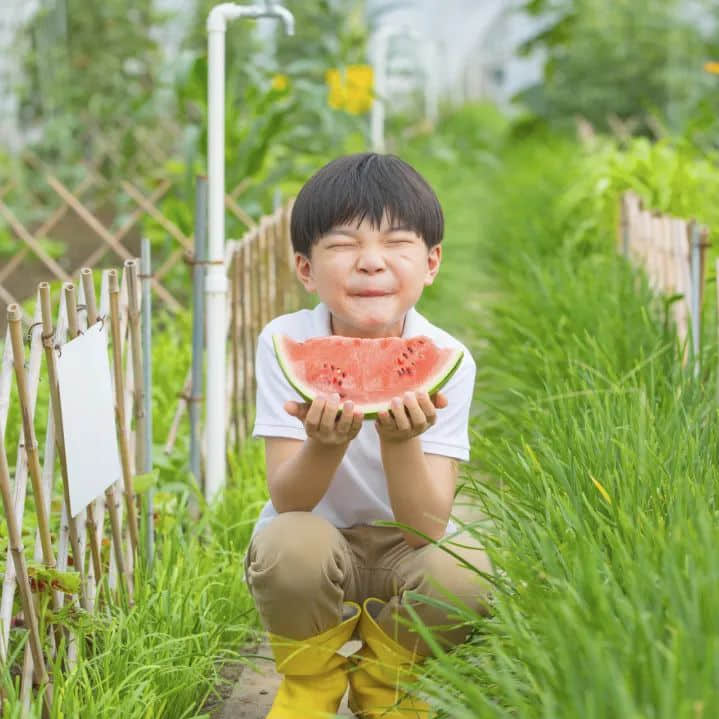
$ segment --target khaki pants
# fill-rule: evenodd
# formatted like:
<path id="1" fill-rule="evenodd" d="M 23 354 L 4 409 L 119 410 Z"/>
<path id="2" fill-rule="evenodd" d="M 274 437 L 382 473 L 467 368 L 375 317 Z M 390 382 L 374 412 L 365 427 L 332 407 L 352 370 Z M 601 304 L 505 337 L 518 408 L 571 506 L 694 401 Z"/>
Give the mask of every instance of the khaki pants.
<path id="1" fill-rule="evenodd" d="M 429 648 L 402 620 L 411 617 L 405 610 L 408 603 L 446 648 L 466 640 L 468 628 L 456 626 L 459 621 L 438 607 L 416 600 L 410 601 L 403 596 L 407 590 L 451 602 L 453 596 L 476 612 L 485 612 L 489 584 L 441 548 L 429 544 L 415 550 L 407 544 L 398 528 L 359 525 L 340 530 L 323 518 L 307 512 L 285 512 L 276 517 L 254 536 L 245 558 L 245 575 L 265 629 L 271 633 L 293 639 L 302 639 L 319 634 L 339 623 L 344 601 L 354 601 L 361 605 L 365 598 L 376 597 L 387 602 L 377 620 L 383 630 L 408 649 L 430 654 Z M 470 534 L 454 537 L 448 548 L 485 573 L 492 573 L 490 560 Z"/>

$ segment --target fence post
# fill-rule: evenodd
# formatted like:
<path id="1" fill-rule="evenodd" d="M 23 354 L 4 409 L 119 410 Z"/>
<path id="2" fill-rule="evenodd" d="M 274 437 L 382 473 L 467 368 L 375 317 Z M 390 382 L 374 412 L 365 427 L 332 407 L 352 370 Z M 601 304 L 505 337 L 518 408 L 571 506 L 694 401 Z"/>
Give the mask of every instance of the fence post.
<path id="1" fill-rule="evenodd" d="M 138 438 L 138 442 L 144 442 L 145 451 L 143 456 L 144 462 L 143 471 L 147 473 L 152 472 L 153 462 L 152 381 L 151 328 L 151 252 L 150 241 L 146 236 L 141 239 L 141 271 L 140 275 L 142 292 L 141 310 L 142 314 L 142 353 L 143 361 L 144 409 L 145 421 L 143 437 Z M 146 527 L 145 546 L 147 555 L 146 559 L 148 566 L 152 565 L 154 557 L 154 488 L 151 483 L 147 490 L 145 499 L 146 515 Z"/>
<path id="2" fill-rule="evenodd" d="M 690 225 L 690 256 L 691 278 L 691 297 L 692 343 L 694 366 L 694 375 L 698 378 L 700 367 L 700 343 L 701 327 L 700 308 L 701 300 L 701 235 L 699 227 L 695 220 Z"/>

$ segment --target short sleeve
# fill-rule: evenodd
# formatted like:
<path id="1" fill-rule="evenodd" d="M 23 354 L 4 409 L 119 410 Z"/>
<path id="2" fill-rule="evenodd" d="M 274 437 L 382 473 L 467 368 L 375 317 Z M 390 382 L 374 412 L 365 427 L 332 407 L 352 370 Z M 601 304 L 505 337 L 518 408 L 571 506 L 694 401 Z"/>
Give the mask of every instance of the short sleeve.
<path id="1" fill-rule="evenodd" d="M 270 332 L 263 330 L 258 339 L 255 364 L 255 371 L 257 388 L 256 399 L 256 417 L 252 437 L 282 437 L 305 440 L 306 434 L 302 422 L 288 414 L 282 407 L 287 400 L 304 401 L 294 388 L 289 384 L 280 367 L 275 355 Z"/>
<path id="2" fill-rule="evenodd" d="M 448 401 L 446 408 L 437 410 L 437 421 L 433 426 L 420 435 L 423 452 L 446 456 L 466 462 L 469 458 L 469 434 L 468 427 L 470 410 L 473 397 L 476 372 L 476 365 L 470 354 L 466 350 L 459 368 L 441 391 Z"/>

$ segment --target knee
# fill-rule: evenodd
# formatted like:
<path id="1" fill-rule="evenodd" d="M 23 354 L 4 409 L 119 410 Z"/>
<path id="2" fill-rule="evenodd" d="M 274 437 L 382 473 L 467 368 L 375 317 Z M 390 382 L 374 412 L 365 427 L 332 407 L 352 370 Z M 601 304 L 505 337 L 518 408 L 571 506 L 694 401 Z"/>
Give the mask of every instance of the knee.
<path id="1" fill-rule="evenodd" d="M 279 515 L 257 534 L 250 546 L 247 569 L 247 578 L 253 593 L 257 591 L 271 591 L 273 595 L 288 599 L 312 596 L 322 584 L 329 582 L 341 584 L 347 569 L 342 535 L 327 520 L 307 512 L 287 512 Z"/>
<path id="2" fill-rule="evenodd" d="M 485 614 L 491 586 L 490 580 L 493 570 L 487 554 L 481 550 L 474 550 L 463 558 L 468 562 L 469 566 L 456 557 L 436 546 L 428 546 L 419 551 L 424 553 L 416 566 L 416 570 L 405 588 L 426 596 L 444 600 L 451 604 L 456 601 L 465 606 L 472 611 Z"/>

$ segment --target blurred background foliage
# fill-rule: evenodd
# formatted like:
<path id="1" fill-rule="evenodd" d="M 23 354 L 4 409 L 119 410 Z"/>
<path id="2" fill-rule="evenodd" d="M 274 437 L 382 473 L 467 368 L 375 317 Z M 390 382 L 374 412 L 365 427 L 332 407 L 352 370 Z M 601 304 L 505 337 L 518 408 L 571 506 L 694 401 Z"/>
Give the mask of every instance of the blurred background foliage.
<path id="1" fill-rule="evenodd" d="M 519 50 L 524 56 L 540 48 L 547 56 L 541 81 L 519 93 L 517 98 L 534 115 L 556 125 L 570 125 L 578 115 L 585 118 L 599 130 L 661 136 L 668 132 L 685 133 L 703 144 L 716 145 L 719 128 L 717 121 L 719 102 L 716 79 L 701 70 L 706 61 L 719 56 L 719 38 L 714 30 L 719 17 L 719 6 L 715 0 L 611 0 L 527 0 L 522 10 L 541 20 L 539 31 L 523 43 Z"/>
<path id="2" fill-rule="evenodd" d="M 84 198 L 92 207 L 110 203 L 111 229 L 119 227 L 136 205 L 116 187 L 126 177 L 147 193 L 163 178 L 174 180 L 174 189 L 160 202 L 160 210 L 188 236 L 193 233 L 195 177 L 206 170 L 207 72 L 205 19 L 215 0 L 189 0 L 183 7 L 180 39 L 170 53 L 163 43 L 169 26 L 179 19 L 153 1 L 82 3 L 78 0 L 49 0 L 18 29 L 16 49 L 21 59 L 20 113 L 29 141 L 24 150 L 74 187 L 87 175 L 89 164 L 102 180 Z M 535 30 L 514 49 L 517 56 L 543 55 L 541 80 L 515 94 L 502 113 L 512 121 L 513 138 L 542 124 L 575 133 L 578 117 L 627 148 L 636 136 L 661 139 L 683 152 L 714 152 L 719 136 L 719 76 L 704 71 L 705 62 L 719 59 L 719 4 L 714 0 L 506 0 L 506 17 L 532 17 Z M 255 218 L 295 192 L 306 177 L 333 156 L 369 147 L 368 116 L 373 78 L 369 64 L 369 39 L 380 9 L 386 14 L 408 3 L 361 0 L 320 0 L 308 3 L 287 1 L 296 19 L 296 36 L 286 37 L 279 21 L 234 22 L 228 28 L 226 78 L 226 181 L 228 192 L 241 183 L 247 184 L 237 203 Z M 11 177 L 18 186 L 8 198 L 19 217 L 31 226 L 54 200 L 36 163 L 29 165 L 18 156 L 0 151 L 0 179 Z M 387 115 L 387 147 L 398 152 L 415 136 L 432 136 L 432 126 L 397 103 Z M 484 127 L 466 122 L 467 135 L 454 133 L 454 146 L 428 141 L 428 151 L 460 159 L 464 148 L 477 148 L 474 135 Z M 147 216 L 141 228 L 161 255 L 173 242 L 163 226 Z M 0 224 L 0 258 L 17 248 L 17 239 L 7 225 Z M 41 237 L 45 250 L 57 258 L 63 255 L 63 243 Z M 227 235 L 239 237 L 247 228 L 228 213 Z M 443 114 L 448 117 L 457 112 L 450 98 L 444 98 Z M 187 278 L 179 275 L 173 281 L 177 290 Z M 423 103 L 409 105 L 417 112 Z M 478 161 L 491 162 L 488 153 Z"/>

